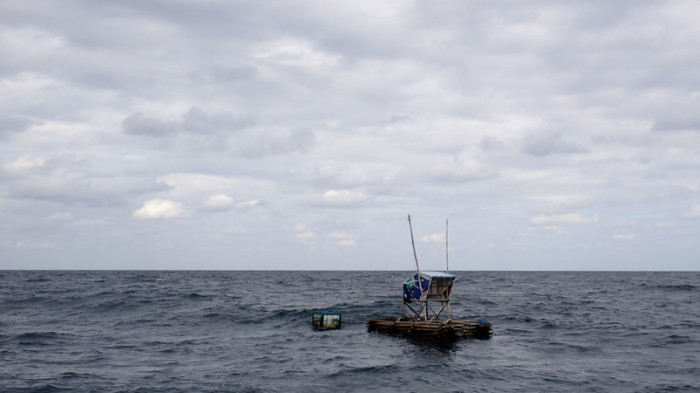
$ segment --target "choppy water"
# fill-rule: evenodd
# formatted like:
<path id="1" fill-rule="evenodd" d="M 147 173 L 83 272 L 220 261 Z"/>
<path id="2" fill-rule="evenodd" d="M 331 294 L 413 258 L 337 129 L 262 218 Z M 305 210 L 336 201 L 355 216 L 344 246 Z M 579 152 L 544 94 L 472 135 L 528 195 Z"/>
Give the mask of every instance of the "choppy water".
<path id="1" fill-rule="evenodd" d="M 700 273 L 458 272 L 453 295 L 462 300 L 452 306 L 453 317 L 489 319 L 494 325 L 494 337 L 489 340 L 465 340 L 446 346 L 366 332 L 364 318 L 399 314 L 401 283 L 411 273 L 404 272 L 70 272 L 0 271 L 0 392 L 317 392 L 334 391 L 427 392 L 630 392 L 700 392 Z M 332 309 L 343 313 L 343 330 L 319 332 L 311 328 L 311 312 L 317 309 Z"/>

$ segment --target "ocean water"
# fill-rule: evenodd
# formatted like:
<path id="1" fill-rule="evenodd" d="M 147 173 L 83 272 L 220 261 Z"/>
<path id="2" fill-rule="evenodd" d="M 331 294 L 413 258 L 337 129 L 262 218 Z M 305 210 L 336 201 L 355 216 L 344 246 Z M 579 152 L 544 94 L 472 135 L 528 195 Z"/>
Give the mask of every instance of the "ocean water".
<path id="1" fill-rule="evenodd" d="M 426 392 L 700 392 L 700 272 L 456 272 L 452 318 L 486 319 L 493 323 L 494 336 L 489 340 L 464 340 L 451 343 L 431 343 L 367 332 L 364 318 L 400 315 L 401 284 L 411 272 L 303 272 L 197 271 L 193 272 L 101 271 L 0 271 L 0 392 Z M 343 329 L 319 332 L 311 328 L 311 313 L 321 308 L 342 312 Z"/>

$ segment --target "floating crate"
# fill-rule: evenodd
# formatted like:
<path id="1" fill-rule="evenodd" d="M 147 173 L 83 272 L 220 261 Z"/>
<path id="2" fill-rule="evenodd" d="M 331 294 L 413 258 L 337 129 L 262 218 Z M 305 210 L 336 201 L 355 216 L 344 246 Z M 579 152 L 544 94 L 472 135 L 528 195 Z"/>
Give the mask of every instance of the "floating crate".
<path id="1" fill-rule="evenodd" d="M 312 323 L 315 328 L 321 330 L 340 329 L 342 320 L 341 313 L 333 311 L 314 311 L 312 315 Z"/>

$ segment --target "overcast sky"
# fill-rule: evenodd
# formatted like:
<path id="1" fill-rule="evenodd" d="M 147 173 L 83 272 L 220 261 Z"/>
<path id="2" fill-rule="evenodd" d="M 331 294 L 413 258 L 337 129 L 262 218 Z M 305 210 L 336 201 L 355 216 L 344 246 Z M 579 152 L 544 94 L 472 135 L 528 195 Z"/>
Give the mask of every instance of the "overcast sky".
<path id="1" fill-rule="evenodd" d="M 445 219 L 449 219 L 450 269 L 460 270 L 699 270 L 700 258 L 700 2 L 686 1 L 173 1 L 77 1 L 3 0 L 0 4 L 0 269 L 413 269 L 407 213 L 412 213 L 418 258 L 423 269 L 443 269 L 445 264 Z"/>

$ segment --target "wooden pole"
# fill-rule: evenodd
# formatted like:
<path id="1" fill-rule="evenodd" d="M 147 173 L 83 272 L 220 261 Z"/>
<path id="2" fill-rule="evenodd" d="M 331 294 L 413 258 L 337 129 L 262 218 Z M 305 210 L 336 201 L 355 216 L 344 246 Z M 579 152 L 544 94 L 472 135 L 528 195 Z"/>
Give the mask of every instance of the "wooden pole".
<path id="1" fill-rule="evenodd" d="M 417 277 L 421 293 L 421 297 L 420 301 L 422 302 L 423 293 L 423 289 L 420 270 L 416 251 L 413 232 L 412 228 L 411 217 L 409 213 L 408 215 L 408 219 L 411 238 L 413 252 L 416 265 L 417 273 Z M 426 315 L 425 317 L 427 321 L 427 306 L 426 308 Z"/>
<path id="2" fill-rule="evenodd" d="M 449 273 L 449 252 L 448 233 L 448 219 L 446 219 L 446 272 Z M 448 320 L 451 319 L 450 299 L 449 299 L 451 295 L 452 294 L 448 293 L 447 312 Z"/>
<path id="3" fill-rule="evenodd" d="M 448 254 L 449 254 L 448 235 L 448 219 L 446 219 L 446 272 L 450 273 L 449 272 L 449 258 Z"/>

